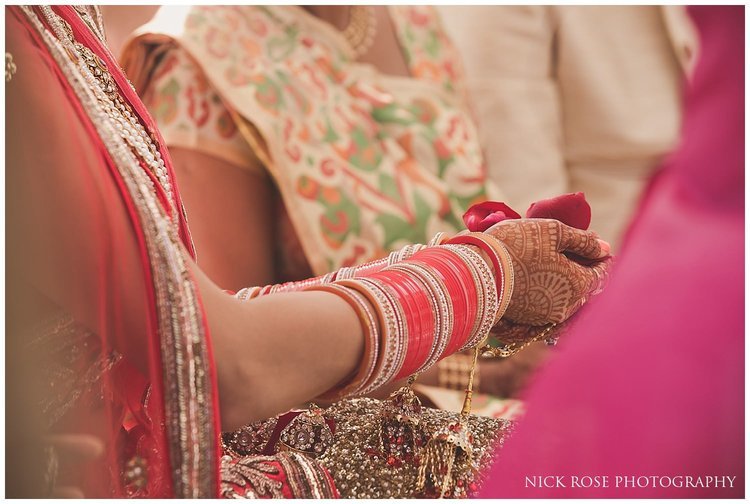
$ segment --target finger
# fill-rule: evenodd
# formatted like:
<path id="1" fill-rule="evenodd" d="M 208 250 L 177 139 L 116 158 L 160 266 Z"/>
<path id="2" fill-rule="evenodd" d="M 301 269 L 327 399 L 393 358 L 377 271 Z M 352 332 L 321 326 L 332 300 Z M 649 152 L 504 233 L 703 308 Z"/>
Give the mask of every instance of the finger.
<path id="1" fill-rule="evenodd" d="M 606 258 L 591 266 L 580 265 L 574 261 L 570 261 L 569 267 L 576 271 L 575 275 L 579 278 L 582 283 L 583 290 L 580 294 L 580 298 L 574 301 L 566 313 L 565 320 L 567 320 L 581 309 L 587 302 L 589 298 L 600 293 L 606 284 L 608 277 L 608 273 L 612 263 L 612 258 Z"/>
<path id="2" fill-rule="evenodd" d="M 47 437 L 47 442 L 51 445 L 55 447 L 60 457 L 75 460 L 93 460 L 102 456 L 104 452 L 104 444 L 98 437 L 87 434 L 61 434 L 57 435 L 51 435 Z"/>
<path id="3" fill-rule="evenodd" d="M 602 292 L 608 283 L 609 277 L 609 273 L 614 262 L 613 257 L 609 257 L 596 263 L 591 266 L 590 267 L 595 276 L 595 280 L 590 290 L 590 295 L 596 295 Z"/>
<path id="4" fill-rule="evenodd" d="M 601 274 L 600 270 L 596 270 L 592 267 L 582 265 L 569 259 L 565 259 L 568 263 L 568 267 L 572 276 L 576 279 L 577 288 L 575 290 L 575 296 L 570 300 L 568 305 L 563 313 L 559 314 L 560 318 L 553 321 L 559 323 L 566 321 L 584 306 L 592 292 L 598 284 Z"/>
<path id="5" fill-rule="evenodd" d="M 610 251 L 610 245 L 606 242 L 598 238 L 594 232 L 577 229 L 560 223 L 560 240 L 558 247 L 558 252 L 569 252 L 588 259 L 600 259 L 609 255 Z"/>
<path id="6" fill-rule="evenodd" d="M 533 325 L 518 323 L 504 318 L 492 328 L 490 334 L 494 339 L 503 344 L 509 344 L 527 341 L 544 329 L 544 325 Z"/>

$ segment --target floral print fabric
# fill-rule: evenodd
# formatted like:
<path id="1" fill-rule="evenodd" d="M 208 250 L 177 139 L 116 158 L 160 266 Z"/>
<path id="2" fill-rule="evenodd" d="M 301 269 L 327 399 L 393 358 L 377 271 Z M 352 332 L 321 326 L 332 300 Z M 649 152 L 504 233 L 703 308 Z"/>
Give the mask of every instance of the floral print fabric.
<path id="1" fill-rule="evenodd" d="M 183 13 L 182 22 L 176 32 L 173 12 L 170 25 L 157 20 L 130 50 L 143 51 L 153 46 L 153 35 L 167 36 L 185 52 L 184 59 L 172 51 L 153 74 L 158 84 L 151 95 L 152 108 L 167 136 L 189 122 L 209 139 L 225 142 L 232 157 L 250 155 L 239 140 L 240 135 L 273 176 L 307 258 L 316 274 L 377 258 L 408 243 L 424 243 L 438 231 L 455 232 L 463 228 L 461 216 L 469 205 L 487 198 L 488 186 L 476 130 L 466 109 L 462 90 L 455 87 L 461 82 L 460 66 L 454 50 L 441 28 L 436 12 L 431 7 L 390 6 L 390 14 L 413 78 L 393 77 L 380 74 L 371 66 L 353 62 L 351 50 L 336 29 L 295 6 L 195 6 Z M 197 64 L 206 82 L 205 88 L 198 78 L 174 86 L 166 75 L 182 68 L 181 62 Z M 198 126 L 195 117 L 209 117 Z"/>

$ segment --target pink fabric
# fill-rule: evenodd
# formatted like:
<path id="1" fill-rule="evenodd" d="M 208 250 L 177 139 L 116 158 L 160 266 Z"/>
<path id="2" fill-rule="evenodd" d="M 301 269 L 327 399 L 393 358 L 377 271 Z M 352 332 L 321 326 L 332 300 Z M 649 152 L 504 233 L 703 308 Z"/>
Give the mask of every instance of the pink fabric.
<path id="1" fill-rule="evenodd" d="M 556 356 L 527 392 L 528 415 L 522 420 L 516 435 L 507 442 L 489 476 L 481 497 L 742 497 L 744 493 L 744 329 L 743 259 L 744 17 L 743 6 L 690 7 L 702 39 L 701 57 L 688 93 L 683 145 L 653 182 L 633 226 L 607 292 L 586 312 L 563 341 Z M 734 488 L 662 488 L 659 481 L 642 489 L 616 487 L 616 476 L 734 476 Z M 572 476 L 609 476 L 608 488 L 571 488 Z M 553 488 L 531 488 L 526 477 L 560 476 L 564 489 L 547 480 Z"/>

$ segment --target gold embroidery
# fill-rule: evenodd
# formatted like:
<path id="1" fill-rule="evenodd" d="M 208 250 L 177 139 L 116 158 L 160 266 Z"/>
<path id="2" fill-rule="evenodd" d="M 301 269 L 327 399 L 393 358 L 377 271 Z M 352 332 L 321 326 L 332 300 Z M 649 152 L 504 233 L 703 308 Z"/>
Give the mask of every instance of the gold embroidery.
<path id="1" fill-rule="evenodd" d="M 139 456 L 135 456 L 126 461 L 122 477 L 129 494 L 134 494 L 145 489 L 148 481 L 147 463 L 145 459 Z"/>
<path id="2" fill-rule="evenodd" d="M 325 412 L 336 419 L 336 430 L 334 443 L 318 461 L 329 470 L 342 497 L 347 498 L 406 498 L 417 497 L 418 459 L 413 463 L 391 464 L 379 454 L 381 443 L 379 434 L 381 423 L 381 401 L 367 398 L 340 401 L 332 406 Z M 467 420 L 467 426 L 474 438 L 473 446 L 475 451 L 471 471 L 463 475 L 461 484 L 469 494 L 473 494 L 481 483 L 482 472 L 491 464 L 493 455 L 511 432 L 512 424 L 505 420 L 470 415 Z M 420 414 L 419 426 L 415 435 L 423 439 L 430 438 L 442 428 L 456 420 L 456 413 L 424 407 Z M 451 497 L 457 488 L 451 488 Z"/>
<path id="3" fill-rule="evenodd" d="M 96 79 L 99 85 L 109 100 L 100 100 L 100 104 L 105 108 L 107 114 L 113 121 L 124 140 L 128 143 L 134 152 L 149 168 L 156 177 L 167 195 L 168 200 L 174 210 L 175 204 L 172 189 L 167 170 L 153 135 L 148 133 L 138 119 L 137 115 L 132 108 L 122 96 L 114 79 L 108 70 L 106 63 L 86 46 L 75 40 L 71 27 L 62 19 L 61 23 L 65 30 L 66 34 L 75 47 L 77 54 L 72 55 L 76 60 L 81 55 L 90 72 Z"/>
<path id="4" fill-rule="evenodd" d="M 6 83 L 10 82 L 13 76 L 17 72 L 17 67 L 14 61 L 12 53 L 6 52 L 5 55 L 5 79 Z"/>
<path id="5" fill-rule="evenodd" d="M 283 498 L 282 490 L 283 485 L 282 481 L 270 478 L 268 474 L 277 475 L 281 472 L 272 462 L 276 461 L 274 457 L 257 455 L 234 460 L 229 456 L 222 457 L 221 464 L 221 498 L 257 498 L 262 497 Z M 243 492 L 236 491 L 232 485 L 236 485 L 242 488 Z"/>
<path id="6" fill-rule="evenodd" d="M 448 426 L 457 422 L 458 413 L 419 407 L 417 399 L 401 393 L 393 403 L 367 398 L 342 400 L 318 414 L 335 420 L 335 431 L 332 444 L 314 458 L 311 454 L 289 451 L 280 451 L 269 457 L 262 457 L 258 460 L 274 460 L 283 466 L 286 480 L 294 497 L 313 498 L 330 496 L 331 477 L 342 498 L 408 498 L 433 495 L 444 488 L 436 489 L 433 480 L 427 481 L 422 490 L 419 485 L 419 468 L 425 445 Z M 511 432 L 513 424 L 506 420 L 470 415 L 466 417 L 464 433 L 473 437 L 471 459 L 458 459 L 457 469 L 445 492 L 450 498 L 474 494 L 481 482 L 482 472 L 487 469 L 496 451 Z M 261 430 L 278 423 L 275 418 L 258 424 Z M 226 464 L 239 457 L 233 450 L 227 450 Z M 224 433 L 229 439 L 252 428 L 248 426 L 233 433 Z M 266 452 L 280 447 L 270 448 L 264 445 Z M 248 462 L 257 457 L 245 457 Z M 267 436 L 273 438 L 273 432 Z"/>
<path id="7" fill-rule="evenodd" d="M 282 430 L 279 440 L 279 448 L 293 450 L 313 456 L 321 455 L 330 446 L 333 441 L 333 434 L 323 415 L 323 411 L 313 404 L 310 409 L 298 415 Z"/>
<path id="8" fill-rule="evenodd" d="M 324 467 L 308 456 L 300 453 L 280 453 L 276 456 L 284 469 L 286 476 L 293 498 L 310 498 L 319 499 L 336 497 L 332 481 L 326 473 Z"/>
<path id="9" fill-rule="evenodd" d="M 41 400 L 40 409 L 48 427 L 53 427 L 84 396 L 101 388 L 104 375 L 121 359 L 121 355 L 114 352 L 102 356 L 98 338 L 84 326 L 76 322 L 70 315 L 61 312 L 40 323 L 29 331 L 26 351 L 33 354 L 40 363 L 40 374 L 46 386 L 46 392 Z M 100 391 L 94 400 L 102 395 Z"/>
<path id="10" fill-rule="evenodd" d="M 270 419 L 259 421 L 245 426 L 236 431 L 222 434 L 222 447 L 224 451 L 238 458 L 244 456 L 256 454 L 257 455 L 262 454 L 271 438 L 277 423 L 279 417 L 275 417 Z"/>
<path id="11" fill-rule="evenodd" d="M 92 32 L 94 33 L 101 42 L 106 43 L 106 34 L 104 28 L 103 20 L 100 7 L 97 5 L 74 5 L 73 7 Z"/>
<path id="12" fill-rule="evenodd" d="M 162 362 L 167 444 L 170 450 L 169 459 L 172 464 L 172 485 L 175 496 L 184 498 L 215 497 L 215 471 L 217 462 L 215 458 L 216 422 L 213 413 L 213 398 L 203 320 L 197 306 L 197 293 L 184 257 L 175 223 L 158 200 L 152 181 L 141 166 L 142 149 L 136 153 L 124 139 L 112 114 L 111 101 L 74 44 L 69 40 L 60 17 L 48 6 L 38 6 L 49 31 L 31 8 L 21 5 L 22 10 L 38 33 L 75 93 L 105 146 L 126 188 L 124 197 L 131 198 L 138 214 L 153 275 L 153 284 Z"/>

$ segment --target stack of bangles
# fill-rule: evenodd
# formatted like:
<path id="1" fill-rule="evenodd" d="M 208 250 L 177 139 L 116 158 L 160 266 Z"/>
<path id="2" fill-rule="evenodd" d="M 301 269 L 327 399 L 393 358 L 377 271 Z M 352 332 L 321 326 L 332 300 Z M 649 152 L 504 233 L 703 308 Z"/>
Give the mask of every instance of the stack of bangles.
<path id="1" fill-rule="evenodd" d="M 425 370 L 447 356 L 480 345 L 508 307 L 513 289 L 513 270 L 510 256 L 504 245 L 492 236 L 482 233 L 466 233 L 447 240 L 440 233 L 427 245 L 411 245 L 390 254 L 387 258 L 365 264 L 356 268 L 344 268 L 315 279 L 272 286 L 245 288 L 236 294 L 237 299 L 246 300 L 273 293 L 309 290 L 330 292 L 344 299 L 357 313 L 365 338 L 364 356 L 356 372 L 322 397 L 331 400 L 354 395 L 365 395 L 390 382 Z"/>

